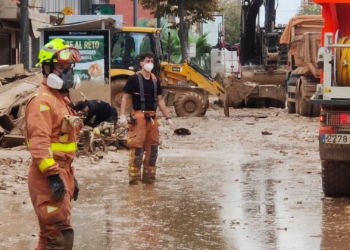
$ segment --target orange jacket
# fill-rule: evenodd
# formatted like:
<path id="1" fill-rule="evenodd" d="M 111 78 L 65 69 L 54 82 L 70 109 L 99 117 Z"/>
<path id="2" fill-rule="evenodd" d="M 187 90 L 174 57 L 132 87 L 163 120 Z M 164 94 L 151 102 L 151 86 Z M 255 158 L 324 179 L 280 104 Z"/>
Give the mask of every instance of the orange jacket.
<path id="1" fill-rule="evenodd" d="M 46 78 L 44 78 L 42 85 L 39 87 L 37 92 L 32 99 L 28 102 L 25 114 L 26 132 L 27 141 L 32 157 L 33 164 L 38 167 L 41 172 L 46 176 L 59 173 L 59 165 L 56 161 L 60 163 L 66 162 L 69 166 L 75 156 L 77 148 L 77 135 L 81 127 L 83 126 L 81 122 L 74 130 L 73 127 L 63 141 L 60 133 L 63 119 L 66 115 L 75 116 L 76 114 L 67 104 L 63 95 L 56 90 L 49 88 L 46 84 Z"/>

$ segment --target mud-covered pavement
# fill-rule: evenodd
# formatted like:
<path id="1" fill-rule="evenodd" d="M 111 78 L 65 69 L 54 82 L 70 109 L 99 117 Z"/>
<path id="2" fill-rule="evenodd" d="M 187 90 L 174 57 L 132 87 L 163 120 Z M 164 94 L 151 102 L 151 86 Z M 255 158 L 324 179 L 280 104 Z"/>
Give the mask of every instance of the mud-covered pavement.
<path id="1" fill-rule="evenodd" d="M 224 117 L 222 109 L 212 105 L 205 118 L 173 118 L 176 127 L 186 127 L 193 133 L 188 136 L 176 136 L 166 127 L 161 128 L 161 148 L 159 152 L 157 182 L 152 185 L 129 186 L 127 174 L 128 151 L 110 152 L 100 160 L 93 157 L 78 157 L 74 163 L 81 191 L 78 201 L 73 202 L 73 223 L 75 231 L 74 249 L 119 249 L 123 250 L 202 249 L 244 250 L 291 249 L 303 250 L 322 249 L 350 249 L 349 226 L 350 201 L 344 198 L 338 199 L 324 198 L 321 187 L 320 162 L 318 152 L 317 130 L 318 124 L 317 118 L 306 118 L 287 114 L 283 109 L 244 109 L 230 110 L 231 118 Z M 0 249 L 34 249 L 38 238 L 38 227 L 29 197 L 26 178 L 30 156 L 27 150 L 0 150 L 0 159 Z"/>

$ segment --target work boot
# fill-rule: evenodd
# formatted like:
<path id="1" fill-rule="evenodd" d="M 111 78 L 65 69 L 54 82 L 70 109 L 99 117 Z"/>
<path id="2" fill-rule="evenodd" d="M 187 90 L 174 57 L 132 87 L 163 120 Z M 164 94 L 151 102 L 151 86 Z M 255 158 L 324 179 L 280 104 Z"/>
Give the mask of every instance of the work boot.
<path id="1" fill-rule="evenodd" d="M 144 167 L 143 170 L 142 178 L 142 182 L 145 183 L 151 184 L 154 183 L 156 174 L 156 169 L 157 167 L 155 166 L 151 167 L 147 166 L 149 167 Z"/>
<path id="2" fill-rule="evenodd" d="M 65 246 L 64 250 L 71 250 L 73 249 L 74 237 L 74 233 L 73 229 L 69 229 L 61 231 L 62 235 L 63 234 L 65 241 Z"/>
<path id="3" fill-rule="evenodd" d="M 131 185 L 135 185 L 139 184 L 140 181 L 141 183 L 141 172 L 139 168 L 133 167 L 129 167 L 129 184 Z"/>

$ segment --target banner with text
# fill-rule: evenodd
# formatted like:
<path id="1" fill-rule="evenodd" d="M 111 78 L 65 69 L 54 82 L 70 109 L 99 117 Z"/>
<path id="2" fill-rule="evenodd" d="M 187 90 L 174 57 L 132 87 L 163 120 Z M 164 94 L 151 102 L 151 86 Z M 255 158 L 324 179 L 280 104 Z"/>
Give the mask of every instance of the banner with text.
<path id="1" fill-rule="evenodd" d="M 74 73 L 78 75 L 83 80 L 100 80 L 104 79 L 105 73 L 105 59 L 104 36 L 95 35 L 85 36 L 73 36 L 49 36 L 49 40 L 56 38 L 60 38 L 65 40 L 70 46 L 76 47 L 79 51 L 81 55 L 82 59 L 80 62 L 76 63 L 74 69 Z"/>

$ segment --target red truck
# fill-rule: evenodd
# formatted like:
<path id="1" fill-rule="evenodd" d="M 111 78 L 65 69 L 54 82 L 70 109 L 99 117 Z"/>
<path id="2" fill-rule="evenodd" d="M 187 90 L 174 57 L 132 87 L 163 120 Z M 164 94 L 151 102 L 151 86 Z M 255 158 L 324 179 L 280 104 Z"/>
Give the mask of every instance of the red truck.
<path id="1" fill-rule="evenodd" d="M 350 0 L 313 0 L 313 2 L 322 5 L 322 16 L 325 22 L 321 34 L 321 47 L 318 52 L 317 65 L 321 71 L 320 76 L 320 80 L 316 90 L 310 101 L 312 105 L 321 105 L 321 113 L 319 117 L 319 149 L 322 166 L 322 183 L 325 196 L 333 197 L 338 196 L 350 196 L 350 52 Z"/>

